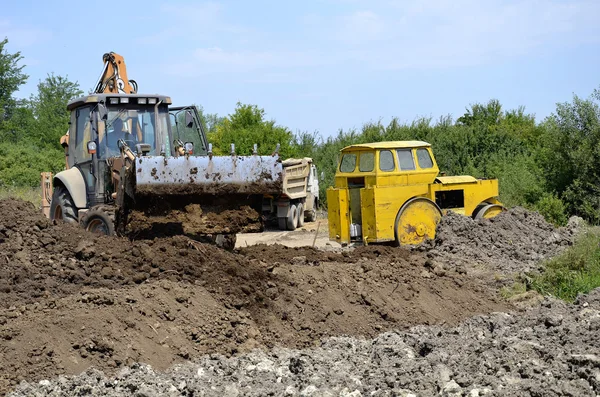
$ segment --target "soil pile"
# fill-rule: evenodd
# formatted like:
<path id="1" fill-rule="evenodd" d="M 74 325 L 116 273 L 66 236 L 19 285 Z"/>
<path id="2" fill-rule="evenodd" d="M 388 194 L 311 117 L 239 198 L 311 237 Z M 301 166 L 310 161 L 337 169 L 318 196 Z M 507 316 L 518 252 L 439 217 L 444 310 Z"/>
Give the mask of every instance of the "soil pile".
<path id="1" fill-rule="evenodd" d="M 477 220 L 453 213 L 444 216 L 438 226 L 435 239 L 425 244 L 429 257 L 451 268 L 462 267 L 471 271 L 490 271 L 498 274 L 507 275 L 517 272 L 525 272 L 538 269 L 541 260 L 553 256 L 571 244 L 581 225 L 581 221 L 574 217 L 566 228 L 556 228 L 546 222 L 540 214 L 517 207 L 504 212 L 493 218 Z"/>
<path id="2" fill-rule="evenodd" d="M 547 300 L 540 306 L 525 313 L 514 315 L 502 313 L 474 317 L 454 327 L 418 326 L 404 332 L 386 332 L 371 340 L 347 337 L 330 338 L 317 348 L 301 350 L 277 348 L 269 352 L 255 351 L 232 358 L 216 355 L 204 356 L 193 362 L 176 366 L 165 373 L 154 371 L 150 366 L 138 364 L 120 371 L 117 376 L 109 377 L 98 371 L 92 370 L 75 377 L 64 377 L 35 384 L 22 384 L 12 396 L 17 397 L 36 394 L 110 396 L 132 395 L 147 396 L 157 395 L 248 396 L 282 395 L 319 396 L 484 396 L 595 396 L 600 394 L 600 360 L 598 338 L 600 330 L 600 288 L 581 298 L 573 305 Z"/>
<path id="3" fill-rule="evenodd" d="M 63 374 L 76 374 L 92 366 L 110 373 L 137 362 L 146 362 L 163 371 L 174 363 L 198 358 L 207 353 L 237 354 L 258 347 L 309 347 L 326 337 L 347 335 L 372 337 L 386 330 L 401 329 L 418 324 L 455 323 L 469 316 L 507 309 L 484 286 L 457 273 L 432 264 L 423 253 L 385 247 L 366 247 L 355 250 L 351 257 L 344 253 L 335 254 L 303 249 L 286 251 L 276 245 L 232 253 L 182 237 L 135 241 L 92 235 L 71 225 L 52 225 L 31 204 L 14 200 L 0 200 L 0 393 L 7 391 L 22 380 L 35 381 Z"/>

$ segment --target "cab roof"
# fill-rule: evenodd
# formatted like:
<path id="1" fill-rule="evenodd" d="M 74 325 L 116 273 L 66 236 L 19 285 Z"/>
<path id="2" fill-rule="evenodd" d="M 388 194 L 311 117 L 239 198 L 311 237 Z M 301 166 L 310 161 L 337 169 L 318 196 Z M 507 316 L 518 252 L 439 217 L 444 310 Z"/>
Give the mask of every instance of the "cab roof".
<path id="1" fill-rule="evenodd" d="M 358 144 L 347 146 L 341 150 L 344 151 L 351 149 L 389 149 L 404 148 L 425 147 L 429 147 L 432 145 L 423 141 L 385 141 L 383 142 L 379 142 Z"/>
<path id="2" fill-rule="evenodd" d="M 108 103 L 108 98 L 119 98 L 128 97 L 134 100 L 129 103 L 134 104 L 138 103 L 137 102 L 137 98 L 157 98 L 158 101 L 162 101 L 162 103 L 168 105 L 172 104 L 171 98 L 167 96 L 155 94 L 119 94 L 104 93 L 100 94 L 92 94 L 76 98 L 72 100 L 67 104 L 67 108 L 69 111 L 82 105 L 103 102 Z"/>

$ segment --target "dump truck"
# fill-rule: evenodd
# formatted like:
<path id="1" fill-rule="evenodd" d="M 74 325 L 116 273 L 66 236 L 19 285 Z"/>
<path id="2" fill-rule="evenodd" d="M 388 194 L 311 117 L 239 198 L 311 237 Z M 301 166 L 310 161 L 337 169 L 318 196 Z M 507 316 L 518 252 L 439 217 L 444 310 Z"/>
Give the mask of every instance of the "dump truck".
<path id="1" fill-rule="evenodd" d="M 282 190 L 276 195 L 266 195 L 263 204 L 263 212 L 269 220 L 276 221 L 280 230 L 294 230 L 298 227 L 302 227 L 305 221 L 312 222 L 316 220 L 317 210 L 319 203 L 319 181 L 317 175 L 317 170 L 312 158 L 305 157 L 300 159 L 290 158 L 282 161 L 283 171 L 283 179 Z"/>
<path id="2" fill-rule="evenodd" d="M 494 217 L 505 209 L 499 199 L 498 179 L 478 179 L 471 176 L 449 176 L 441 175 L 429 143 L 420 141 L 392 141 L 351 145 L 342 149 L 334 184 L 327 192 L 329 238 L 342 244 L 392 242 L 398 245 L 416 245 L 435 237 L 436 227 L 442 216 L 451 211 L 477 219 Z"/>
<path id="3" fill-rule="evenodd" d="M 207 139 L 197 109 L 193 106 L 173 107 L 170 96 L 154 94 L 137 94 L 137 86 L 126 79 L 124 59 L 117 54 L 109 53 L 104 55 L 105 67 L 95 93 L 71 100 L 66 107 L 71 113 L 69 132 L 61 138 L 61 144 L 65 149 L 66 169 L 56 174 L 42 173 L 42 209 L 50 219 L 78 223 L 88 231 L 110 235 L 125 235 L 136 238 L 149 238 L 168 235 L 186 235 L 196 239 L 212 242 L 231 249 L 235 243 L 235 234 L 241 232 L 259 232 L 263 230 L 262 203 L 264 195 L 277 194 L 281 191 L 283 182 L 283 168 L 276 147 L 270 155 L 238 156 L 232 144 L 230 156 L 215 156 Z"/>

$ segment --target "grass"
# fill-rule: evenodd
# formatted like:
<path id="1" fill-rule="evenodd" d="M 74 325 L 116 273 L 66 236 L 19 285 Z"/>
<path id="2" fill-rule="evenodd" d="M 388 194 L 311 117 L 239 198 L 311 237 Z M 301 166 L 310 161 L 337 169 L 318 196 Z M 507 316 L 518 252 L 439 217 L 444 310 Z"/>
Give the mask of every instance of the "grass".
<path id="1" fill-rule="evenodd" d="M 34 188 L 30 187 L 2 187 L 0 190 L 0 199 L 12 198 L 16 198 L 31 202 L 37 207 L 41 207 L 41 188 L 39 187 Z"/>
<path id="2" fill-rule="evenodd" d="M 545 271 L 540 274 L 534 275 L 529 284 L 527 289 L 533 289 L 544 295 L 551 295 L 569 302 L 574 301 L 578 294 L 584 294 L 600 286 L 600 228 L 591 228 L 578 238 L 574 245 L 559 255 L 545 262 Z"/>

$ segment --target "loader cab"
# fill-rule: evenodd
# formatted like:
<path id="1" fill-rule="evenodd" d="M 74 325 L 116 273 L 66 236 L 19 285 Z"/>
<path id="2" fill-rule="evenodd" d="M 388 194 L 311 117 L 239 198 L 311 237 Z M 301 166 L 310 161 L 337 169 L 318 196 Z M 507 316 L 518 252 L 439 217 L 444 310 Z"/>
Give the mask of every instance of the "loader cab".
<path id="1" fill-rule="evenodd" d="M 156 95 L 124 94 L 98 94 L 78 98 L 70 102 L 66 108 L 71 111 L 71 116 L 68 137 L 65 141 L 67 161 L 67 168 L 77 168 L 83 177 L 87 206 L 105 203 L 111 200 L 111 195 L 114 191 L 114 177 L 122 164 L 120 156 L 119 140 L 124 141 L 133 151 L 149 155 L 170 154 L 169 138 L 168 105 L 172 103 L 169 97 Z"/>

